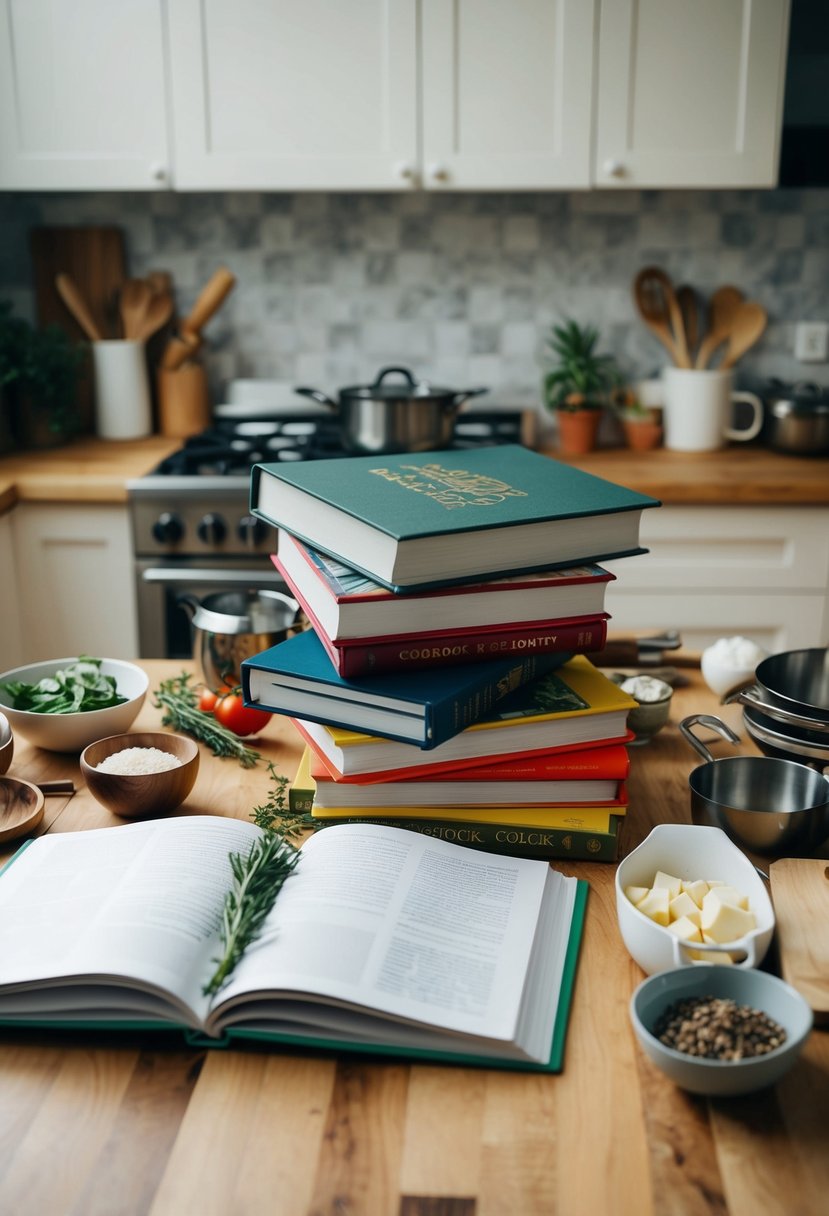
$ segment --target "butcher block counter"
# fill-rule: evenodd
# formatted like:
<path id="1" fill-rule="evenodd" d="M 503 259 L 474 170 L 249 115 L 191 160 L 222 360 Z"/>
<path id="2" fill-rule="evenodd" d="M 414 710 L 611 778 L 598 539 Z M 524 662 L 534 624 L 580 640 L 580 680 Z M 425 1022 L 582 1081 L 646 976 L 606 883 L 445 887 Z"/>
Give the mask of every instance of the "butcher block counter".
<path id="1" fill-rule="evenodd" d="M 642 454 L 621 448 L 603 449 L 579 458 L 565 458 L 582 469 L 657 498 L 666 504 L 751 505 L 829 505 L 829 462 L 825 459 L 804 459 L 744 445 L 732 445 L 718 452 L 685 454 L 662 449 Z M 0 512 L 7 510 L 16 502 L 126 503 L 126 480 L 145 474 L 182 444 L 180 440 L 154 436 L 139 440 L 114 442 L 85 437 L 61 448 L 8 455 L 0 459 Z M 564 459 L 551 447 L 543 453 L 556 459 Z"/>
<path id="2" fill-rule="evenodd" d="M 573 1216 L 583 1213 L 760 1216 L 824 1213 L 829 1192 L 829 1031 L 813 1031 L 801 1057 L 779 1086 L 748 1097 L 708 1101 L 679 1091 L 643 1057 L 627 1018 L 630 994 L 643 975 L 627 954 L 616 926 L 612 864 L 554 863 L 591 885 L 563 1073 L 557 1076 L 293 1054 L 256 1048 L 207 1051 L 135 1034 L 76 1041 L 68 1034 L 0 1030 L 0 1211 L 118 1216 L 354 1214 L 358 1216 Z M 739 707 L 720 707 L 691 668 L 688 685 L 675 691 L 670 722 L 648 745 L 634 749 L 623 850 L 628 852 L 659 822 L 689 820 L 687 774 L 699 761 L 676 729 L 680 718 L 695 712 L 717 712 L 739 731 Z M 119 822 L 94 801 L 80 782 L 77 760 L 33 749 L 19 739 L 11 773 L 33 780 L 72 776 L 79 790 L 72 798 L 47 798 L 46 832 L 77 831 Z M 200 774 L 184 811 L 246 817 L 269 783 L 264 763 L 249 771 L 202 750 Z M 293 775 L 301 750 L 289 721 L 275 717 L 265 730 L 259 751 L 287 776 Z M 183 664 L 146 660 L 152 688 Z M 135 728 L 157 729 L 159 716 L 148 697 Z"/>

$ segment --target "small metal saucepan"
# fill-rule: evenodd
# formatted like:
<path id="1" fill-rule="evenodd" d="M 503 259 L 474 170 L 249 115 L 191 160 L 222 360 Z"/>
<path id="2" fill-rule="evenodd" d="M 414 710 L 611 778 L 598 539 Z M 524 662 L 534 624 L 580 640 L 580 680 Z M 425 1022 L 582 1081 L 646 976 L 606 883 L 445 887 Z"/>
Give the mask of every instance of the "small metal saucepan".
<path id="1" fill-rule="evenodd" d="M 825 648 L 812 648 L 773 655 L 759 663 L 754 674 L 755 684 L 751 687 L 737 690 L 727 700 L 734 700 L 774 720 L 785 734 L 815 742 L 829 744 L 829 651 Z"/>
<path id="2" fill-rule="evenodd" d="M 487 392 L 486 387 L 459 391 L 436 387 L 424 381 L 417 381 L 410 371 L 404 367 L 390 366 L 381 369 L 373 383 L 340 389 L 337 402 L 316 388 L 298 387 L 295 391 L 333 410 L 340 418 L 342 439 L 346 450 L 352 453 L 372 455 L 427 451 L 445 448 L 451 441 L 455 419 L 462 403 L 470 398 Z M 403 377 L 399 380 L 386 381 L 391 376 Z"/>
<path id="3" fill-rule="evenodd" d="M 783 452 L 814 457 L 829 452 L 829 392 L 810 382 L 803 382 L 788 387 L 778 380 L 771 380 L 764 394 L 764 420 L 763 437 L 770 447 Z"/>
<path id="4" fill-rule="evenodd" d="M 243 659 L 253 656 L 285 639 L 298 627 L 299 603 L 281 592 L 267 590 L 222 592 L 209 595 L 202 600 L 190 594 L 179 595 L 177 603 L 191 618 L 194 637 L 194 658 L 206 686 L 215 692 L 232 690 L 240 684 L 240 666 Z"/>
<path id="5" fill-rule="evenodd" d="M 732 743 L 739 744 L 739 738 L 723 721 L 711 715 L 693 715 L 680 722 L 680 731 L 705 762 L 689 773 L 692 821 L 698 825 L 719 827 L 740 847 L 771 857 L 794 856 L 815 850 L 829 835 L 829 780 L 814 769 L 791 760 L 762 756 L 732 756 L 715 759 L 692 729 L 696 724 L 713 730 Z"/>

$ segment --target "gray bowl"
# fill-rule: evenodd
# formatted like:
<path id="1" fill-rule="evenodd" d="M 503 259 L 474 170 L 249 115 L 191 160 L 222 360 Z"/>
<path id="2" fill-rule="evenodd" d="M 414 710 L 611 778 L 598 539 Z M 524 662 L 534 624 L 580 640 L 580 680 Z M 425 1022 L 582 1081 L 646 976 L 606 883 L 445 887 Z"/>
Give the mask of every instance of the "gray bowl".
<path id="1" fill-rule="evenodd" d="M 696 964 L 658 973 L 643 981 L 634 992 L 630 1004 L 630 1014 L 636 1037 L 646 1054 L 675 1084 L 691 1092 L 713 1096 L 726 1096 L 750 1093 L 775 1083 L 790 1069 L 805 1044 L 813 1023 L 812 1011 L 802 996 L 792 987 L 771 974 L 753 969 Z M 681 999 L 708 996 L 729 998 L 763 1012 L 781 1025 L 786 1032 L 786 1042 L 762 1056 L 735 1061 L 710 1060 L 691 1056 L 664 1045 L 653 1032 L 658 1019 L 668 1006 Z"/>

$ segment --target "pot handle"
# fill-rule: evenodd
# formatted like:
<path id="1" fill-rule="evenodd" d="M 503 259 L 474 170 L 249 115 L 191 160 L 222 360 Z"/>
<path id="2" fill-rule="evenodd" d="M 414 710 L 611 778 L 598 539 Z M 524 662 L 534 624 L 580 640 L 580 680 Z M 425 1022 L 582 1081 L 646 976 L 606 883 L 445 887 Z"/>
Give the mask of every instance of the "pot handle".
<path id="1" fill-rule="evenodd" d="M 732 699 L 757 710 L 767 716 L 788 725 L 829 734 L 829 722 L 818 720 L 792 712 L 760 698 L 757 694 L 757 685 L 742 690 L 733 695 Z"/>
<path id="2" fill-rule="evenodd" d="M 337 403 L 325 394 L 319 390 L 307 387 L 297 387 L 293 390 L 298 394 L 305 396 L 335 411 L 339 410 L 338 409 Z"/>
<path id="3" fill-rule="evenodd" d="M 698 724 L 713 730 L 727 740 L 737 745 L 741 741 L 728 725 L 715 716 L 706 714 L 697 714 L 685 718 L 679 725 L 680 732 L 702 758 L 706 762 L 712 762 L 714 758 L 705 745 L 693 732 L 691 728 Z"/>
<path id="4" fill-rule="evenodd" d="M 452 408 L 459 408 L 466 400 L 484 394 L 490 390 L 486 387 L 478 387 L 464 391 L 460 391 L 452 395 L 451 400 L 451 404 Z"/>

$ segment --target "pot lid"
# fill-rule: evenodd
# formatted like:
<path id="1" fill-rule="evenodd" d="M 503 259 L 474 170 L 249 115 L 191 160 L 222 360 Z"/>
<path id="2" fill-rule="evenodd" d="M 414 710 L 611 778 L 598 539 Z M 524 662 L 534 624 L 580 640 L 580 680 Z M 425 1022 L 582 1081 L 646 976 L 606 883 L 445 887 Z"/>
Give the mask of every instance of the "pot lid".
<path id="1" fill-rule="evenodd" d="M 399 366 L 388 366 L 381 369 L 373 384 L 350 386 L 341 390 L 341 395 L 368 399 L 395 400 L 418 398 L 425 400 L 454 397 L 462 394 L 457 390 L 435 386 L 423 380 L 417 381 L 409 369 Z M 386 383 L 386 378 L 393 376 L 398 377 Z"/>
<path id="2" fill-rule="evenodd" d="M 787 408 L 792 411 L 814 413 L 823 413 L 829 411 L 829 388 L 807 381 L 801 381 L 788 385 L 776 378 L 769 381 L 764 394 L 770 408 Z"/>

